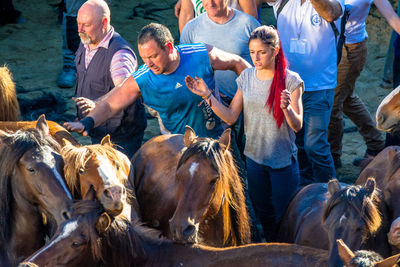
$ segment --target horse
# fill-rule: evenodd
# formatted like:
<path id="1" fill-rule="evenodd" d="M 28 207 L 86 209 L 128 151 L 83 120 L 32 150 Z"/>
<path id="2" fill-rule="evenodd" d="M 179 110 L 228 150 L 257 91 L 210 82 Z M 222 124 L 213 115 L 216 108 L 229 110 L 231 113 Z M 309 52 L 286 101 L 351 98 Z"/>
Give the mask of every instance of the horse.
<path id="1" fill-rule="evenodd" d="M 1 102 L 0 109 L 0 121 L 18 121 L 20 113 L 19 105 L 17 97 L 15 83 L 13 82 L 12 75 L 9 69 L 5 66 L 0 67 L 0 104 Z"/>
<path id="2" fill-rule="evenodd" d="M 45 116 L 46 115 L 42 114 L 37 121 L 0 121 L 0 130 L 15 131 L 24 129 L 35 128 L 37 124 L 42 124 L 44 120 L 48 126 L 48 129 L 51 136 L 62 146 L 63 144 L 63 139 L 67 140 L 75 146 L 79 146 L 81 144 L 77 140 L 73 138 L 71 134 L 63 127 L 57 123 L 52 121 L 47 121 Z"/>
<path id="3" fill-rule="evenodd" d="M 62 222 L 69 217 L 69 209 L 72 202 L 72 197 L 63 179 L 63 162 L 58 150 L 59 146 L 48 134 L 47 124 L 39 123 L 36 128 L 8 133 L 0 130 L 0 254 L 1 266 L 14 266 L 43 245 L 45 241 L 46 235 L 51 236 Z"/>
<path id="4" fill-rule="evenodd" d="M 337 240 L 338 250 L 339 254 L 343 262 L 345 267 L 392 267 L 397 266 L 400 259 L 400 254 L 394 255 L 385 259 L 382 258 L 382 256 L 375 252 L 371 251 L 362 250 L 354 252 L 340 239 Z"/>
<path id="5" fill-rule="evenodd" d="M 141 219 L 150 226 L 159 229 L 163 235 L 178 242 L 189 243 L 200 243 L 218 247 L 245 244 L 250 242 L 250 234 L 249 219 L 245 203 L 242 184 L 230 151 L 230 129 L 225 130 L 219 140 L 197 137 L 192 128 L 186 126 L 185 135 L 177 134 L 154 137 L 143 145 L 131 159 L 134 171 L 132 186 L 135 190 L 139 207 Z"/>
<path id="6" fill-rule="evenodd" d="M 91 186 L 95 189 L 97 199 L 101 201 L 108 213 L 115 216 L 123 212 L 126 216 L 130 216 L 131 211 L 131 207 L 127 202 L 128 194 L 126 188 L 129 176 L 132 175 L 131 170 L 131 163 L 128 157 L 113 147 L 109 134 L 101 140 L 100 144 L 87 145 L 83 146 L 75 146 L 65 139 L 64 144 L 61 150 L 61 155 L 65 162 L 64 168 L 65 178 L 69 188 L 75 199 L 81 199 L 87 192 Z M 135 213 L 138 209 L 136 204 Z"/>
<path id="7" fill-rule="evenodd" d="M 400 125 L 399 123 L 400 119 L 399 111 L 400 105 L 400 86 L 395 89 L 383 99 L 377 109 L 376 114 L 376 125 L 377 129 L 383 131 L 388 132 L 392 132 L 398 130 Z"/>
<path id="8" fill-rule="evenodd" d="M 46 266 L 56 266 L 60 267 L 79 266 L 189 266 L 197 267 L 212 266 L 228 267 L 243 266 L 277 266 L 281 267 L 326 266 L 327 256 L 327 251 L 293 244 L 282 244 L 274 243 L 252 244 L 227 248 L 217 248 L 198 245 L 192 245 L 177 243 L 165 238 L 161 238 L 156 230 L 147 228 L 137 221 L 133 224 L 122 216 L 114 218 L 109 216 L 104 210 L 98 201 L 82 200 L 74 204 L 74 217 L 64 223 L 49 243 L 26 259 L 19 267 Z"/>
<path id="9" fill-rule="evenodd" d="M 341 238 L 354 250 L 356 250 L 371 244 L 366 241 L 377 232 L 381 224 L 381 219 L 377 205 L 379 201 L 378 193 L 375 187 L 375 180 L 371 178 L 367 180 L 364 186 L 358 186 L 341 184 L 335 179 L 330 180 L 327 184 L 323 183 L 319 183 L 308 185 L 298 192 L 290 203 L 280 225 L 277 237 L 277 241 L 282 242 L 286 242 L 315 247 L 329 250 L 328 266 L 339 266 L 341 261 L 337 252 L 336 239 Z M 381 244 L 376 244 L 376 246 L 381 246 Z"/>
<path id="10" fill-rule="evenodd" d="M 385 216 L 384 223 L 381 231 L 384 231 L 384 237 L 388 232 L 388 242 L 392 245 L 400 249 L 400 229 L 399 225 L 400 217 L 400 202 L 399 204 L 400 196 L 400 146 L 388 146 L 372 159 L 372 160 L 361 172 L 355 184 L 363 184 L 368 177 L 374 177 L 377 184 L 377 188 L 382 190 L 383 200 L 379 207 L 381 214 Z"/>

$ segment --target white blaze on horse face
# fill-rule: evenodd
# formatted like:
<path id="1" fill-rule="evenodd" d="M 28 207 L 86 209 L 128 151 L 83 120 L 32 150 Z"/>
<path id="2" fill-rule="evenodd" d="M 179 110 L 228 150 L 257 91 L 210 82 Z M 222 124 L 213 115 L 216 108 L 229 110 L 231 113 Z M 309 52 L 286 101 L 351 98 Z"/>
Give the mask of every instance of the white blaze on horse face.
<path id="1" fill-rule="evenodd" d="M 42 249 L 37 252 L 28 262 L 34 261 L 39 255 L 63 239 L 69 236 L 73 231 L 77 229 L 78 225 L 77 221 L 73 221 L 66 224 L 65 224 L 60 235 Z"/>
<path id="2" fill-rule="evenodd" d="M 110 160 L 102 156 L 97 156 L 98 161 L 100 162 L 100 166 L 98 168 L 99 175 L 100 175 L 103 181 L 104 185 L 104 187 L 119 185 L 123 187 L 122 183 L 119 181 L 115 173 L 115 167 L 111 164 Z"/>
<path id="3" fill-rule="evenodd" d="M 199 164 L 200 163 L 194 162 L 193 161 L 189 169 L 189 170 L 191 177 L 194 177 L 194 175 L 198 168 Z"/>
<path id="4" fill-rule="evenodd" d="M 339 223 L 342 224 L 343 222 L 343 221 L 347 220 L 346 216 L 344 215 L 342 215 L 339 220 Z"/>
<path id="5" fill-rule="evenodd" d="M 50 149 L 47 149 L 51 151 L 46 151 L 45 155 L 46 155 L 43 159 L 43 163 L 47 165 L 51 168 L 53 173 L 57 180 L 61 185 L 61 186 L 64 190 L 68 198 L 72 200 L 72 196 L 64 180 L 59 172 L 56 167 L 55 160 L 53 153 L 57 153 L 56 152 Z"/>

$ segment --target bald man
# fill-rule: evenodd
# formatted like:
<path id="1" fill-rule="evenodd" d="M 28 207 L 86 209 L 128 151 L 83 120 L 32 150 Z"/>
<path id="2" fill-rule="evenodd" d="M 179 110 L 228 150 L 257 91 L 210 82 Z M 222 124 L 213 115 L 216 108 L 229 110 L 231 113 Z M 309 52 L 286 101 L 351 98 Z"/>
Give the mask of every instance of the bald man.
<path id="1" fill-rule="evenodd" d="M 77 19 L 78 31 L 81 42 L 76 54 L 75 60 L 77 72 L 76 94 L 77 114 L 78 119 L 84 118 L 94 107 L 96 102 L 100 99 L 113 88 L 122 84 L 137 68 L 137 61 L 134 52 L 129 45 L 114 29 L 110 23 L 110 10 L 106 2 L 102 0 L 89 0 L 82 5 L 78 12 Z M 143 139 L 144 131 L 147 125 L 144 108 L 139 99 L 100 125 L 92 129 L 89 133 L 93 143 L 99 143 L 106 134 L 110 134 L 112 141 L 120 146 L 120 150 L 126 154 L 130 158 L 141 145 Z"/>

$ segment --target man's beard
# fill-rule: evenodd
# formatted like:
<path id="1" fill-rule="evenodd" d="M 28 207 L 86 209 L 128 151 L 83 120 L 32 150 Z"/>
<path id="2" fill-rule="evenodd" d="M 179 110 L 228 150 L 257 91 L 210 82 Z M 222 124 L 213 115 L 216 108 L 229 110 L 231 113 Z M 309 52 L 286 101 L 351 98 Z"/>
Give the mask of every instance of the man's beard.
<path id="1" fill-rule="evenodd" d="M 79 33 L 79 36 L 81 41 L 84 45 L 88 45 L 92 43 L 92 41 L 88 35 L 84 33 Z"/>

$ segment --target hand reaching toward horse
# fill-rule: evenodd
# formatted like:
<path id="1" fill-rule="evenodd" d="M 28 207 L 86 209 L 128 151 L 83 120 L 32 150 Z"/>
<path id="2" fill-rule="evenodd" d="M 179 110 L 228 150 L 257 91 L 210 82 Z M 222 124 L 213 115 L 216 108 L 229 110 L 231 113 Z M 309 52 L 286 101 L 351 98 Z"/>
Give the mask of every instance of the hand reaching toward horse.
<path id="1" fill-rule="evenodd" d="M 202 96 L 200 97 L 204 98 L 208 97 L 211 93 L 211 90 L 209 89 L 207 85 L 202 78 L 195 77 L 195 79 L 190 76 L 186 76 L 185 81 L 187 86 L 190 91 L 197 95 Z"/>
<path id="2" fill-rule="evenodd" d="M 88 134 L 88 133 L 85 129 L 84 125 L 79 121 L 74 121 L 76 122 L 65 122 L 63 125 L 68 131 L 81 133 L 83 136 L 87 136 Z"/>
<path id="3" fill-rule="evenodd" d="M 87 98 L 83 97 L 73 97 L 72 99 L 75 101 L 78 108 L 81 112 L 83 116 L 85 116 L 91 112 L 95 107 L 96 106 L 95 102 Z"/>

